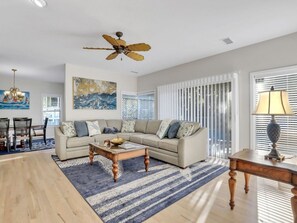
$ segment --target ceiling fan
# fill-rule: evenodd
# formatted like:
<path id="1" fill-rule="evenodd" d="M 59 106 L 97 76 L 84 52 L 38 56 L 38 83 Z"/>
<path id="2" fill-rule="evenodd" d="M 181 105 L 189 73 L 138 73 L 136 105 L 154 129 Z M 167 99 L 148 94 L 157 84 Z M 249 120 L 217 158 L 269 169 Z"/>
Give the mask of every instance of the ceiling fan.
<path id="1" fill-rule="evenodd" d="M 144 56 L 132 51 L 148 51 L 151 49 L 150 45 L 149 45 L 145 43 L 140 43 L 128 45 L 126 45 L 126 42 L 122 39 L 120 38 L 124 35 L 123 34 L 122 32 L 116 32 L 116 36 L 119 38 L 117 39 L 105 34 L 101 36 L 114 47 L 112 48 L 101 48 L 87 47 L 83 47 L 83 49 L 92 50 L 116 50 L 105 58 L 108 60 L 111 60 L 116 58 L 119 54 L 124 54 L 132 59 L 137 61 L 141 61 L 144 60 Z"/>

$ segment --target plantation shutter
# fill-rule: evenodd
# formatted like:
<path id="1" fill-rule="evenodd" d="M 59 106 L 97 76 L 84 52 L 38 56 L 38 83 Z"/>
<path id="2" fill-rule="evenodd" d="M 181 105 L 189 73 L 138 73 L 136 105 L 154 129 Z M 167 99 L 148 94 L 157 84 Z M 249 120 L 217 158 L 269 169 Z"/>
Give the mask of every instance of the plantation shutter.
<path id="1" fill-rule="evenodd" d="M 122 94 L 122 119 L 137 119 L 138 111 L 138 105 L 137 96 L 135 95 Z"/>
<path id="2" fill-rule="evenodd" d="M 126 94 L 122 94 L 122 118 L 127 120 L 128 119 L 154 119 L 155 115 L 155 92 L 146 92 L 148 93 L 143 93 L 138 95 Z"/>
<path id="3" fill-rule="evenodd" d="M 147 93 L 143 93 L 138 95 L 138 119 L 147 119 L 151 120 L 154 119 L 155 107 L 155 94 L 154 92 L 151 92 Z"/>
<path id="4" fill-rule="evenodd" d="M 275 90 L 287 90 L 290 104 L 296 115 L 297 107 L 297 74 L 291 74 L 289 75 L 282 75 L 263 77 L 255 79 L 256 87 L 256 102 L 258 103 L 259 98 L 257 93 L 264 91 L 269 91 L 272 85 Z M 275 116 L 276 122 L 280 125 L 281 129 L 281 135 L 279 140 L 277 143 L 277 148 L 281 153 L 288 154 L 297 154 L 297 147 L 296 149 L 297 141 L 297 115 L 293 116 Z M 256 149 L 269 151 L 271 148 L 271 143 L 267 135 L 267 130 L 266 132 L 267 124 L 270 122 L 271 116 L 256 116 L 255 126 L 256 130 Z"/>

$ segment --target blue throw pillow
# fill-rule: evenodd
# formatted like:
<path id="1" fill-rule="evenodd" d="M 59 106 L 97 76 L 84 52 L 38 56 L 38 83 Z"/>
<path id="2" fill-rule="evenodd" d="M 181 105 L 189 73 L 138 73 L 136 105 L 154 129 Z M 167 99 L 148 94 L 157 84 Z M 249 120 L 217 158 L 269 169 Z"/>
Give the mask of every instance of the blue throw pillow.
<path id="1" fill-rule="evenodd" d="M 173 123 L 175 124 L 170 125 L 169 130 L 168 128 L 168 132 L 167 134 L 169 139 L 176 138 L 176 136 L 180 126 L 180 123 L 178 122 Z"/>
<path id="2" fill-rule="evenodd" d="M 114 134 L 118 132 L 118 129 L 114 127 L 104 127 L 103 133 L 108 134 Z"/>
<path id="3" fill-rule="evenodd" d="M 88 129 L 87 125 L 85 121 L 74 121 L 74 126 L 78 137 L 87 136 L 89 135 Z"/>

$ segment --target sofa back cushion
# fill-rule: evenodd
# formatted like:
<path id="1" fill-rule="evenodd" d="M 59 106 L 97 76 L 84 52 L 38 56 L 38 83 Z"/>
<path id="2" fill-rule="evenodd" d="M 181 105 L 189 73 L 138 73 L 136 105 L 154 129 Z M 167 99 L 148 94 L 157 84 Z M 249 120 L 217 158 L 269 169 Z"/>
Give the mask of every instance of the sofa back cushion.
<path id="1" fill-rule="evenodd" d="M 96 135 L 101 134 L 101 132 L 98 121 L 86 121 L 87 126 L 89 134 L 89 136 L 93 136 Z"/>
<path id="2" fill-rule="evenodd" d="M 75 137 L 76 135 L 75 127 L 74 126 L 74 122 L 72 121 L 65 121 L 67 122 L 62 122 L 60 129 L 62 130 L 63 134 L 67 136 L 68 137 Z"/>
<path id="3" fill-rule="evenodd" d="M 160 120 L 149 120 L 147 124 L 147 127 L 145 133 L 148 134 L 156 134 L 162 121 Z"/>
<path id="4" fill-rule="evenodd" d="M 104 128 L 108 127 L 105 119 L 99 119 L 97 120 L 98 122 L 100 127 L 100 131 L 103 132 L 104 132 Z"/>
<path id="5" fill-rule="evenodd" d="M 195 122 L 182 122 L 179 129 L 177 134 L 177 138 L 180 138 L 192 135 L 193 134 L 200 128 L 200 124 Z"/>
<path id="6" fill-rule="evenodd" d="M 74 126 L 78 137 L 88 136 L 89 135 L 88 128 L 86 122 L 87 121 L 74 121 Z"/>
<path id="7" fill-rule="evenodd" d="M 180 124 L 177 120 L 175 123 L 171 124 L 168 130 L 167 135 L 167 136 L 169 139 L 176 138 L 177 134 L 178 131 L 180 127 Z"/>
<path id="8" fill-rule="evenodd" d="M 135 120 L 123 120 L 122 125 L 122 127 L 121 132 L 124 133 L 131 133 L 135 132 Z"/>
<path id="9" fill-rule="evenodd" d="M 156 134 L 160 139 L 163 139 L 167 134 L 168 130 L 170 126 L 170 124 L 172 120 L 170 119 L 166 119 L 162 121 Z"/>
<path id="10" fill-rule="evenodd" d="M 109 119 L 111 120 L 106 120 L 107 126 L 108 127 L 114 127 L 118 129 L 120 131 L 121 131 L 122 125 L 122 120 L 118 119 Z"/>
<path id="11" fill-rule="evenodd" d="M 145 133 L 147 126 L 148 121 L 146 120 L 136 120 L 135 127 L 135 132 L 138 132 Z"/>

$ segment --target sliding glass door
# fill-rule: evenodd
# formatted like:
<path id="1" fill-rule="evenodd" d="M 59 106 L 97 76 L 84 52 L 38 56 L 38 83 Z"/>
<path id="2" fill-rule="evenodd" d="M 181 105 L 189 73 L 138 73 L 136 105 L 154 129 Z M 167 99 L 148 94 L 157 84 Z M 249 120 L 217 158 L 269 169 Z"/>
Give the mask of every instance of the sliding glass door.
<path id="1" fill-rule="evenodd" d="M 232 113 L 235 113 L 233 108 L 234 100 L 232 97 L 234 84 L 232 76 L 223 75 L 218 78 L 202 79 L 158 87 L 159 117 L 160 119 L 169 118 L 200 123 L 202 127 L 208 128 L 209 134 L 209 155 L 215 157 L 226 158 L 232 154 L 232 142 L 234 135 L 232 132 L 232 126 L 237 126 L 232 123 Z M 233 131 L 237 131 L 234 127 Z"/>

